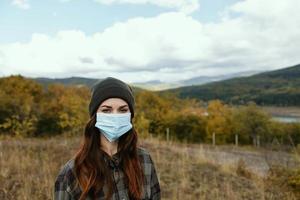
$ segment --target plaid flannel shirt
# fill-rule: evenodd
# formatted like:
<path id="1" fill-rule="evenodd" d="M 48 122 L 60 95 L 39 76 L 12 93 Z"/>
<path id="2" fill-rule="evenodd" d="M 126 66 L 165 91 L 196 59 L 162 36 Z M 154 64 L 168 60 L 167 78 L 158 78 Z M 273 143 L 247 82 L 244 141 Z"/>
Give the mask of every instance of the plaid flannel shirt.
<path id="1" fill-rule="evenodd" d="M 55 181 L 53 194 L 54 200 L 78 200 L 82 191 L 81 187 L 75 185 L 76 180 L 73 169 L 74 169 L 74 159 L 72 158 L 61 168 Z M 144 172 L 146 181 L 144 185 L 144 191 L 142 196 L 142 200 L 160 200 L 161 196 L 160 191 L 160 186 L 156 172 L 154 163 L 148 151 L 144 148 L 138 146 L 138 155 L 142 165 Z M 129 200 L 128 189 L 124 182 L 124 174 L 122 170 L 119 166 L 120 158 L 118 152 L 111 157 L 109 157 L 107 153 L 104 159 L 111 169 L 114 185 L 115 185 L 112 197 L 113 200 Z M 100 200 L 105 199 L 105 195 L 107 191 L 105 184 L 102 190 L 97 197 L 96 200 Z M 85 200 L 92 200 L 92 198 L 88 196 Z"/>

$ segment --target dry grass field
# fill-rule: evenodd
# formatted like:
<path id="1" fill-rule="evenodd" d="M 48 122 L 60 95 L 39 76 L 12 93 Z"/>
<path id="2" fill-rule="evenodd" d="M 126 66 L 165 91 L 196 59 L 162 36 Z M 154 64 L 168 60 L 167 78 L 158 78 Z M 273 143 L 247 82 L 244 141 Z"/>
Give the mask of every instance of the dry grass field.
<path id="1" fill-rule="evenodd" d="M 154 138 L 140 140 L 141 145 L 149 150 L 155 163 L 162 190 L 162 199 L 178 199 L 182 200 L 207 199 L 228 199 L 232 200 L 239 199 L 279 199 L 295 200 L 300 198 L 298 185 L 291 184 L 290 177 L 293 175 L 287 170 L 282 170 L 277 167 L 271 167 L 280 164 L 291 170 L 299 168 L 299 161 L 292 154 L 258 150 L 249 150 L 245 148 L 229 147 L 212 147 L 208 145 L 199 145 L 177 144 L 173 142 L 162 141 Z M 56 137 L 49 139 L 6 139 L 0 140 L 0 199 L 29 200 L 42 200 L 52 199 L 52 195 L 54 180 L 60 167 L 69 159 L 79 146 L 80 142 L 80 137 Z"/>

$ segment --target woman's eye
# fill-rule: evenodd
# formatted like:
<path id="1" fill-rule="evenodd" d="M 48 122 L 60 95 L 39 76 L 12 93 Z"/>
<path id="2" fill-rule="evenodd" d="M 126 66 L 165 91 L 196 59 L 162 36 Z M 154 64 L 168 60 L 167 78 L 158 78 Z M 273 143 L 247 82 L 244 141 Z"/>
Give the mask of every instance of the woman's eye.
<path id="1" fill-rule="evenodd" d="M 128 110 L 127 109 L 123 109 L 123 110 L 120 111 L 122 112 L 127 112 Z"/>
<path id="2" fill-rule="evenodd" d="M 102 110 L 102 112 L 106 112 L 105 113 L 110 111 L 106 109 L 107 110 Z"/>

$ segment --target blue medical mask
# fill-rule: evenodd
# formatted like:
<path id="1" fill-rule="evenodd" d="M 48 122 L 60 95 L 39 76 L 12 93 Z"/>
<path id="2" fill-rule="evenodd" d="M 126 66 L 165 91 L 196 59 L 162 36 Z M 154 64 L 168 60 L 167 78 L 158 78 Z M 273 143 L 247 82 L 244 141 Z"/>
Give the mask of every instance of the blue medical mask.
<path id="1" fill-rule="evenodd" d="M 96 115 L 96 122 L 95 127 L 97 127 L 104 136 L 111 142 L 115 141 L 116 140 L 132 128 L 131 119 L 131 114 L 130 112 L 118 114 L 113 114 L 97 112 Z"/>

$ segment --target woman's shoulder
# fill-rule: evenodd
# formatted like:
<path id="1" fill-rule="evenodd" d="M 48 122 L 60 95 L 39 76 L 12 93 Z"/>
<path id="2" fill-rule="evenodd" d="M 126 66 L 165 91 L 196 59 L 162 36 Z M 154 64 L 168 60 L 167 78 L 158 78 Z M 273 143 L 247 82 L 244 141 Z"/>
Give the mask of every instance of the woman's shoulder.
<path id="1" fill-rule="evenodd" d="M 147 166 L 153 165 L 153 162 L 152 157 L 148 149 L 147 149 L 143 147 L 140 146 L 138 147 L 137 148 L 138 155 L 141 161 L 144 165 L 149 165 Z"/>
<path id="2" fill-rule="evenodd" d="M 69 160 L 65 163 L 65 164 L 61 166 L 58 173 L 56 178 L 56 182 L 63 182 L 68 183 L 72 182 L 75 178 L 74 173 L 74 160 L 73 158 Z"/>
<path id="3" fill-rule="evenodd" d="M 147 149 L 142 147 L 138 147 L 138 153 L 140 157 L 146 179 L 146 188 L 147 192 L 150 196 L 150 199 L 160 199 L 160 187 L 158 179 L 158 175 L 156 173 L 155 164 L 152 159 L 152 157 Z"/>
<path id="4" fill-rule="evenodd" d="M 151 157 L 150 153 L 145 147 L 139 146 L 137 148 L 137 152 L 139 156 L 146 157 Z"/>
<path id="5" fill-rule="evenodd" d="M 71 197 L 77 197 L 81 190 L 77 187 L 75 187 L 76 181 L 74 170 L 74 160 L 73 158 L 69 160 L 60 168 L 60 169 L 57 176 L 56 176 L 54 188 L 54 199 L 74 199 Z"/>

